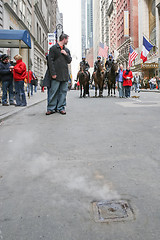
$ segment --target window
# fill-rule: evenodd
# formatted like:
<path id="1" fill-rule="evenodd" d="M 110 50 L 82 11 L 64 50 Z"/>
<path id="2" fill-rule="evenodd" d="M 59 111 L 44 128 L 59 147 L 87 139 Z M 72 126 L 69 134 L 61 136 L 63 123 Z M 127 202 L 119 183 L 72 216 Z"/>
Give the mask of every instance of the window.
<path id="1" fill-rule="evenodd" d="M 31 30 L 32 22 L 32 15 L 29 9 L 27 9 L 27 25 L 29 30 Z"/>
<path id="2" fill-rule="evenodd" d="M 18 0 L 10 0 L 10 3 L 12 8 L 16 13 L 17 11 Z"/>
<path id="3" fill-rule="evenodd" d="M 25 2 L 24 0 L 20 0 L 19 5 L 20 14 L 20 18 L 24 21 L 25 21 L 26 12 L 25 11 L 26 7 Z"/>

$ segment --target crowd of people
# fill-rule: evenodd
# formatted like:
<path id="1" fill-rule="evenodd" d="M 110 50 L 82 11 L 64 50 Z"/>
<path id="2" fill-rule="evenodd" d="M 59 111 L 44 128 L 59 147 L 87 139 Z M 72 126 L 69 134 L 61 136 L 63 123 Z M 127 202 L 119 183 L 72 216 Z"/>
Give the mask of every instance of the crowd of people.
<path id="1" fill-rule="evenodd" d="M 159 90 L 160 90 L 160 79 L 157 75 L 157 77 L 153 76 L 151 79 L 147 78 L 141 79 L 140 74 L 139 76 L 137 72 L 133 77 L 133 74 L 128 65 L 125 71 L 124 68 L 122 64 L 120 64 L 117 74 L 116 79 L 116 83 L 118 90 L 120 99 L 121 98 L 126 98 L 130 97 L 131 93 L 131 91 L 135 91 L 135 93 L 139 93 L 142 86 L 145 88 L 149 88 L 147 87 L 150 86 L 150 90 L 155 89 L 155 88 Z M 107 61 L 105 63 L 105 69 L 107 72 L 111 68 L 112 64 L 114 61 L 113 56 L 110 54 L 108 57 Z M 83 65 L 84 65 L 85 72 L 90 76 L 89 69 L 90 67 L 88 62 L 87 62 L 85 57 L 83 57 L 81 63 L 80 61 L 80 66 Z M 97 56 L 97 59 L 94 64 L 94 70 L 93 72 L 95 73 L 98 67 L 98 63 L 100 63 L 103 65 L 104 65 L 101 59 L 101 56 Z M 75 86 L 75 88 L 79 89 L 79 83 L 77 82 Z"/>
<path id="2" fill-rule="evenodd" d="M 37 90 L 38 80 L 34 73 L 30 70 L 29 69 L 29 73 L 27 72 L 26 65 L 22 60 L 22 56 L 19 54 L 15 55 L 14 58 L 15 62 L 12 61 L 14 60 L 10 60 L 9 56 L 6 54 L 1 54 L 0 57 L 0 82 L 1 86 L 2 96 L 0 100 L 2 104 L 2 106 L 7 106 L 12 105 L 22 107 L 27 105 L 25 90 L 25 83 L 27 86 L 27 92 L 28 96 L 33 95 L 33 89 L 35 93 Z"/>

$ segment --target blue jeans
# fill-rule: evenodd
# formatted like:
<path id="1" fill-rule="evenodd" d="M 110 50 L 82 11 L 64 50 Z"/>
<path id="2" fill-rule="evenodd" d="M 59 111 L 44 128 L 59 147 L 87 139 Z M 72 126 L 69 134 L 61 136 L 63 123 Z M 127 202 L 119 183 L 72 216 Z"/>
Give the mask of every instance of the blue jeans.
<path id="1" fill-rule="evenodd" d="M 25 106 L 27 105 L 25 93 L 24 88 L 24 82 L 23 80 L 21 81 L 15 81 L 15 91 L 16 105 L 21 106 Z"/>
<path id="2" fill-rule="evenodd" d="M 37 86 L 34 86 L 34 92 L 37 92 Z"/>
<path id="3" fill-rule="evenodd" d="M 118 85 L 119 97 L 124 97 L 124 91 L 123 82 L 118 82 Z"/>
<path id="4" fill-rule="evenodd" d="M 9 93 L 9 101 L 10 105 L 12 103 L 14 103 L 14 99 L 13 88 L 13 81 L 9 82 L 11 81 L 5 81 L 3 82 L 2 83 L 2 92 L 3 90 L 2 99 L 2 104 L 6 104 L 7 102 L 7 90 Z"/>
<path id="5" fill-rule="evenodd" d="M 126 98 L 130 97 L 131 86 L 126 86 L 124 87 L 125 89 L 125 97 L 128 97 Z"/>
<path id="6" fill-rule="evenodd" d="M 30 93 L 30 91 L 32 96 L 33 94 L 33 86 L 30 82 L 28 85 L 27 83 L 27 93 Z"/>
<path id="7" fill-rule="evenodd" d="M 135 94 L 137 91 L 138 89 L 138 93 L 140 91 L 139 87 L 139 83 L 135 83 L 134 86 L 135 84 Z"/>
<path id="8" fill-rule="evenodd" d="M 48 100 L 47 111 L 56 111 L 56 110 L 60 111 L 65 109 L 66 103 L 66 98 L 68 87 L 68 82 L 62 82 L 54 80 L 51 81 L 51 86 L 48 90 Z"/>

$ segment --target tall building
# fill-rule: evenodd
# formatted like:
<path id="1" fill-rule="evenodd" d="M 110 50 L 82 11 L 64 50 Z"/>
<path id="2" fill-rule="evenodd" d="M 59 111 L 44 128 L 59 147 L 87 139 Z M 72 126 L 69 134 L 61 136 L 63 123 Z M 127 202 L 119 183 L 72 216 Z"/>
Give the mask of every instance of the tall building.
<path id="1" fill-rule="evenodd" d="M 95 61 L 97 58 L 99 48 L 99 44 L 101 40 L 101 21 L 100 19 L 101 5 L 100 3 L 102 2 L 95 0 L 93 0 L 93 60 Z"/>
<path id="2" fill-rule="evenodd" d="M 160 0 L 139 0 L 138 6 L 139 28 L 139 47 L 136 51 L 140 54 L 139 55 L 135 62 L 135 67 L 134 65 L 135 71 L 141 72 L 143 77 L 149 79 L 155 75 L 157 76 L 159 74 L 160 77 L 160 71 L 158 68 L 158 64 L 160 56 L 160 4 Z M 143 63 L 140 57 L 142 49 L 143 39 L 143 35 L 147 40 L 151 42 L 153 46 L 154 46 L 150 52 L 147 57 L 147 62 Z"/>
<path id="3" fill-rule="evenodd" d="M 85 54 L 86 44 L 86 0 L 81 0 L 81 35 L 82 51 L 82 56 L 86 55 Z"/>
<path id="4" fill-rule="evenodd" d="M 86 39 L 87 37 L 86 41 L 87 40 L 86 48 L 89 49 L 93 47 L 93 1 L 91 0 L 87 0 L 87 8 L 86 6 L 87 16 L 86 18 L 87 22 L 87 32 Z"/>
<path id="5" fill-rule="evenodd" d="M 108 47 L 109 45 L 109 20 L 107 12 L 109 4 L 109 0 L 101 0 L 101 16 L 100 14 L 101 18 L 101 32 L 102 30 L 101 37 L 101 42 L 107 45 Z"/>
<path id="6" fill-rule="evenodd" d="M 107 11 L 109 18 L 109 48 L 111 52 L 114 52 L 114 50 L 118 50 L 119 54 L 118 60 L 126 67 L 128 63 L 129 50 L 129 46 L 132 45 L 133 49 L 138 47 L 138 0 L 111 0 Z"/>
<path id="7" fill-rule="evenodd" d="M 93 47 L 93 0 L 81 0 L 81 34 L 82 42 L 82 56 L 85 55 L 88 50 Z"/>
<path id="8" fill-rule="evenodd" d="M 14 29 L 18 30 L 20 29 L 24 29 L 29 31 L 31 37 L 31 41 L 32 49 L 30 49 L 30 57 L 29 64 L 30 68 L 35 72 L 36 76 L 40 79 L 41 76 L 44 76 L 47 64 L 46 61 L 46 56 L 45 56 L 48 51 L 48 32 L 54 32 L 56 28 L 56 23 L 57 19 L 56 14 L 58 5 L 57 4 L 57 0 L 47 0 L 49 1 L 41 0 L 26 0 L 28 1 L 23 0 L 17 1 L 19 0 L 0 0 L 0 23 L 0 27 L 4 29 Z M 2 49 L 3 52 L 6 52 L 13 58 L 14 55 L 18 53 L 18 49 Z M 24 62 L 28 62 L 27 56 L 26 49 L 22 49 L 21 52 Z M 3 5 L 1 8 L 1 4 Z"/>
<path id="9" fill-rule="evenodd" d="M 108 9 L 107 14 L 109 18 L 108 25 L 109 23 L 109 32 L 108 30 L 109 38 L 109 53 L 110 53 L 114 54 L 113 53 L 115 52 L 113 51 L 117 49 L 117 28 L 118 30 L 117 25 L 117 10 L 116 1 L 114 0 L 112 0 L 108 6 Z"/>

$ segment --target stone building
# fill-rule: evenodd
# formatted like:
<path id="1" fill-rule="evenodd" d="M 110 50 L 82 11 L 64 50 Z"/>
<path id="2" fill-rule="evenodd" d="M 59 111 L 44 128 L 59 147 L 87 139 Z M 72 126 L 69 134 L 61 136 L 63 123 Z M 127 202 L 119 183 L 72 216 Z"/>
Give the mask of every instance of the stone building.
<path id="1" fill-rule="evenodd" d="M 137 51 L 139 55 L 136 60 L 133 69 L 134 71 L 138 71 L 142 73 L 142 77 L 150 79 L 152 76 L 160 74 L 158 67 L 158 62 L 160 58 L 160 50 L 159 52 L 160 46 L 160 0 L 139 0 L 138 5 L 139 26 L 139 48 L 137 48 Z M 154 46 L 150 52 L 147 57 L 147 60 L 144 64 L 140 58 L 141 53 L 142 49 L 143 39 L 143 35 L 149 41 L 150 41 L 153 46 Z"/>
<path id="2" fill-rule="evenodd" d="M 1 21 L 1 0 L 0 3 L 0 23 L 3 29 L 15 29 L 17 30 L 22 29 L 28 30 L 30 34 L 31 38 L 31 42 L 32 48 L 30 51 L 30 55 L 29 66 L 39 79 L 42 75 L 43 77 L 46 70 L 46 55 L 48 51 L 48 45 L 47 41 L 49 32 L 54 32 L 56 29 L 56 23 L 57 19 L 56 14 L 58 6 L 57 0 L 26 0 L 28 1 L 22 0 L 3 0 L 2 13 L 3 16 Z M 6 52 L 13 58 L 14 55 L 18 53 L 18 49 L 2 49 L 3 52 Z M 22 48 L 21 52 L 24 62 L 28 63 L 27 62 L 27 50 L 23 49 Z"/>
<path id="3" fill-rule="evenodd" d="M 101 26 L 101 21 L 100 17 L 101 11 L 101 2 L 96 0 L 93 0 L 93 60 L 95 61 L 97 58 L 99 47 L 99 43 L 101 40 L 101 33 L 102 35 Z"/>

